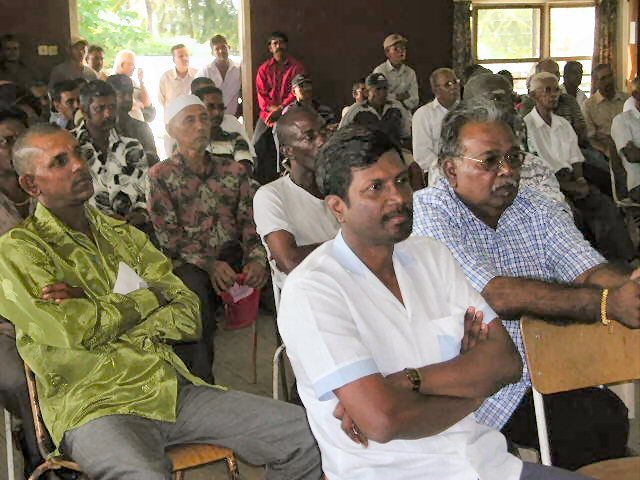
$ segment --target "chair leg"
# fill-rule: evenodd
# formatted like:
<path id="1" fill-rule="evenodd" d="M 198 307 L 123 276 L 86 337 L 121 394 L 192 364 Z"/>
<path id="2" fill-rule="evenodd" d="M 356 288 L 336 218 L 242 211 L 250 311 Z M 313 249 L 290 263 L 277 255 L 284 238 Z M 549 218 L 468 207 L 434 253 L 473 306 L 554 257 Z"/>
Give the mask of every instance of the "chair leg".
<path id="1" fill-rule="evenodd" d="M 240 476 L 238 467 L 237 462 L 235 456 L 231 455 L 233 456 L 226 457 L 226 461 L 230 480 L 240 480 Z"/>
<path id="2" fill-rule="evenodd" d="M 29 479 L 27 480 L 38 480 L 42 474 L 50 470 L 51 470 L 51 466 L 48 460 L 47 460 L 36 468 L 29 477 Z"/>
<path id="3" fill-rule="evenodd" d="M 183 480 L 185 475 L 184 471 L 177 471 L 173 473 L 173 480 Z"/>
<path id="4" fill-rule="evenodd" d="M 12 436 L 11 419 L 10 413 L 6 410 L 4 410 L 5 431 L 6 447 L 7 460 L 8 480 L 15 480 L 14 463 L 13 438 Z"/>
<path id="5" fill-rule="evenodd" d="M 252 355 L 251 360 L 252 364 L 251 383 L 256 385 L 257 381 L 257 343 L 258 339 L 257 334 L 257 318 L 252 327 Z"/>

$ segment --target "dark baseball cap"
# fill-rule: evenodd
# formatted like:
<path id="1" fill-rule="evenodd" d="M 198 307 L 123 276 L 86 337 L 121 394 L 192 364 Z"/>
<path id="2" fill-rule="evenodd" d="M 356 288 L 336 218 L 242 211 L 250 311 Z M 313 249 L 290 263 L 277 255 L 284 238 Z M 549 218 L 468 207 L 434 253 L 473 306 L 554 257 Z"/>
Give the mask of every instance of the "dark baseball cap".
<path id="1" fill-rule="evenodd" d="M 292 88 L 298 87 L 303 85 L 305 83 L 311 83 L 311 79 L 307 76 L 303 74 L 298 74 L 293 78 L 292 83 Z"/>
<path id="2" fill-rule="evenodd" d="M 388 82 L 384 74 L 380 73 L 371 73 L 366 79 L 365 84 L 367 87 L 371 87 L 384 88 L 388 87 Z"/>

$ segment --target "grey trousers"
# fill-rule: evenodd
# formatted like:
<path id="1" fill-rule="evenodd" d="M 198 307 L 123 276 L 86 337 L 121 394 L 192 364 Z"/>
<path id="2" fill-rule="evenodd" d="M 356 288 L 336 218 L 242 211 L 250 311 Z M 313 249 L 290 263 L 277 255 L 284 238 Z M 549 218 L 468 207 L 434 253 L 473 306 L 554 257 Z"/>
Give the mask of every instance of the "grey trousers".
<path id="1" fill-rule="evenodd" d="M 211 443 L 233 449 L 240 458 L 254 465 L 267 465 L 266 480 L 318 480 L 322 476 L 319 450 L 309 429 L 304 411 L 297 406 L 237 391 L 224 392 L 216 389 L 189 385 L 180 388 L 176 423 L 152 420 L 132 415 L 114 415 L 102 417 L 65 433 L 62 444 L 63 452 L 81 465 L 84 472 L 94 480 L 158 480 L 171 478 L 171 464 L 164 452 L 166 447 L 186 443 Z"/>
<path id="2" fill-rule="evenodd" d="M 525 462 L 523 462 L 523 469 L 521 475 L 520 480 L 587 480 L 590 478 L 580 474 L 566 470 L 563 470 L 555 467 L 551 467 L 540 464 Z"/>

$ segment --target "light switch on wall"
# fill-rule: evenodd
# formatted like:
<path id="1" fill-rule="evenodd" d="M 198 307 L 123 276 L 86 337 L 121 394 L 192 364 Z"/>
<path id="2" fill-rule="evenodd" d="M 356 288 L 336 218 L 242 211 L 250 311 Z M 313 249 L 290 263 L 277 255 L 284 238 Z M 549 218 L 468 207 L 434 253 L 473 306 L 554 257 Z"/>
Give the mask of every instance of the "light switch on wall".
<path id="1" fill-rule="evenodd" d="M 48 55 L 51 56 L 57 56 L 58 54 L 58 46 L 56 45 L 49 45 L 48 48 Z"/>
<path id="2" fill-rule="evenodd" d="M 48 45 L 38 45 L 37 50 L 39 56 L 47 56 L 48 54 Z"/>

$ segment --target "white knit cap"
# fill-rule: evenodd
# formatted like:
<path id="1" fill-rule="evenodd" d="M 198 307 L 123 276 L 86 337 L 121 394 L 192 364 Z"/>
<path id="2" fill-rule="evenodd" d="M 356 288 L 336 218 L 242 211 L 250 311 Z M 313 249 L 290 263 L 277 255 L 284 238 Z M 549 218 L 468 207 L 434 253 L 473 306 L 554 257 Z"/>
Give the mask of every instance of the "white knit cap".
<path id="1" fill-rule="evenodd" d="M 179 113 L 184 109 L 192 105 L 199 105 L 205 108 L 205 105 L 197 96 L 189 94 L 191 95 L 183 95 L 176 98 L 167 106 L 166 115 L 166 123 L 169 124 L 172 119 Z"/>

